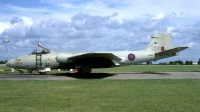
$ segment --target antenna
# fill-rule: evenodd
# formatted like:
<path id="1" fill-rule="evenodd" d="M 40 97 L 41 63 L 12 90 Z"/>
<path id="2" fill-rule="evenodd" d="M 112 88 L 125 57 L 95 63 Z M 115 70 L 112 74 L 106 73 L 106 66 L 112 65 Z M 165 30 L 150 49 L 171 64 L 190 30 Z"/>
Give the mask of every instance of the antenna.
<path id="1" fill-rule="evenodd" d="M 5 40 L 2 42 L 6 43 L 6 62 L 7 60 L 7 45 L 10 41 L 9 40 Z"/>

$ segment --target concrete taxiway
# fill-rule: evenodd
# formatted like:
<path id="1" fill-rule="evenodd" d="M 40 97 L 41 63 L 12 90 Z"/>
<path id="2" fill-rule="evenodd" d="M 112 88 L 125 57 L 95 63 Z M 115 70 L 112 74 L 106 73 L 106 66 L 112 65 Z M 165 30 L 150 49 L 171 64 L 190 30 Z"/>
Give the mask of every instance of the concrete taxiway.
<path id="1" fill-rule="evenodd" d="M 100 73 L 82 74 L 76 74 L 72 73 L 58 74 L 45 75 L 33 74 L 0 74 L 0 80 L 70 80 L 87 79 L 124 79 L 122 80 L 129 79 L 200 79 L 200 72 L 132 72 L 130 73 Z"/>

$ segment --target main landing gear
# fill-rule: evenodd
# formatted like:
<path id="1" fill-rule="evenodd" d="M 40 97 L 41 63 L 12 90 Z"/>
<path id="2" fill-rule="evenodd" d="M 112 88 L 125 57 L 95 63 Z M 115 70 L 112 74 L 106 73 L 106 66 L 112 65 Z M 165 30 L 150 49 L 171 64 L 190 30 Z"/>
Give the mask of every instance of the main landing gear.
<path id="1" fill-rule="evenodd" d="M 91 73 L 92 70 L 90 66 L 79 66 L 81 65 L 77 66 L 76 67 L 74 70 L 75 73 Z"/>

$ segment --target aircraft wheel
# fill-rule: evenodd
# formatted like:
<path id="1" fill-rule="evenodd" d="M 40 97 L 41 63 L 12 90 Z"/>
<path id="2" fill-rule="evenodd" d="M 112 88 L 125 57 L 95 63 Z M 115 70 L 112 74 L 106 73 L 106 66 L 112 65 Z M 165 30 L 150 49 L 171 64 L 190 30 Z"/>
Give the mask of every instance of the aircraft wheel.
<path id="1" fill-rule="evenodd" d="M 46 72 L 39 72 L 41 76 L 42 75 L 46 75 Z"/>

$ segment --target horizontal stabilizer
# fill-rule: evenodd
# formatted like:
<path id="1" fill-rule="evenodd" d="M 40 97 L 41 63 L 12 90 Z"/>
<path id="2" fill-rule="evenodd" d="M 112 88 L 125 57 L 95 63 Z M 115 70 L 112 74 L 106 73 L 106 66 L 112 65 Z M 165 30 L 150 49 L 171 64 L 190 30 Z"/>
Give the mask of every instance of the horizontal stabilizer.
<path id="1" fill-rule="evenodd" d="M 189 47 L 179 47 L 171 49 L 161 52 L 155 53 L 155 55 L 162 55 L 175 54 L 179 52 L 188 48 Z"/>

